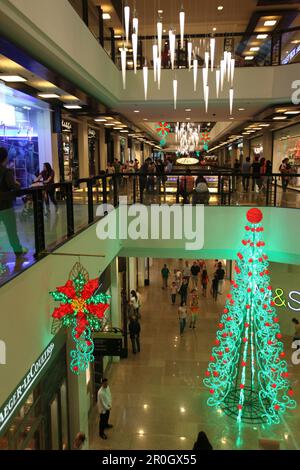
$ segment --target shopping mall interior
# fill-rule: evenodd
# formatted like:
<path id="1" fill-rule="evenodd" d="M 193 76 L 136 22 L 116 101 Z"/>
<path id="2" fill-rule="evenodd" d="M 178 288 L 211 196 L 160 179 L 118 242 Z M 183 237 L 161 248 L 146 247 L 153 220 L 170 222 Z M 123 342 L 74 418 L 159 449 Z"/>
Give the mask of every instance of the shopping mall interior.
<path id="1" fill-rule="evenodd" d="M 300 165 L 300 2 L 289 0 L 50 0 L 1 0 L 0 5 L 0 307 L 2 317 L 0 331 L 0 451 L 43 450 L 148 451 L 259 450 L 300 450 L 300 251 L 299 247 Z"/>

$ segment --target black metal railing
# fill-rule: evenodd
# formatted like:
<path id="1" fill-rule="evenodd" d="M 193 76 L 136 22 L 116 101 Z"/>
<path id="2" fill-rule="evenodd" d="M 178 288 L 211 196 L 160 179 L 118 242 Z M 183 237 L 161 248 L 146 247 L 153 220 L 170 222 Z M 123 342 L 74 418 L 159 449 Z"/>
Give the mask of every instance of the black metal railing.
<path id="1" fill-rule="evenodd" d="M 102 204 L 109 204 L 117 208 L 121 198 L 126 197 L 129 205 L 136 203 L 150 204 L 201 204 L 215 206 L 264 206 L 300 208 L 300 194 L 288 187 L 288 179 L 293 178 L 300 178 L 298 174 L 290 174 L 286 176 L 275 174 L 264 176 L 237 174 L 231 170 L 205 169 L 204 170 L 174 171 L 170 174 L 158 174 L 124 173 L 108 175 L 104 173 L 94 177 L 81 179 L 75 182 L 64 182 L 53 185 L 58 203 L 58 213 L 53 206 L 51 215 L 46 215 L 45 192 L 50 189 L 43 186 L 18 190 L 14 192 L 0 194 L 0 201 L 15 197 L 16 201 L 10 209 L 0 210 L 0 221 L 9 223 L 0 224 L 0 285 L 18 272 L 53 250 L 101 218 L 97 212 L 97 207 Z M 16 230 L 22 245 L 29 249 L 27 256 L 29 261 L 18 265 L 18 259 L 15 267 L 13 223 L 11 216 L 16 222 Z M 209 193 L 196 192 L 196 178 L 201 175 L 207 182 Z"/>

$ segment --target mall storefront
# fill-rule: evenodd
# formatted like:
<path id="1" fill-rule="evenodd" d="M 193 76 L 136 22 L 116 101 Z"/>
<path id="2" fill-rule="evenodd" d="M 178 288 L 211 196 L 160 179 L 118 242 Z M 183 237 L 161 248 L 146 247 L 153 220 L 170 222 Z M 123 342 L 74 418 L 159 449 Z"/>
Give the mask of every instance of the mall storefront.
<path id="1" fill-rule="evenodd" d="M 66 352 L 66 338 L 64 329 L 60 331 L 31 366 L 28 371 L 12 393 L 3 404 L 0 409 L 0 450 L 42 450 L 46 449 L 61 450 L 70 448 L 69 433 L 68 394 Z"/>
<path id="2" fill-rule="evenodd" d="M 20 92 L 5 85 L 0 84 L 0 146 L 7 149 L 9 157 L 9 167 L 13 170 L 15 178 L 20 183 L 22 188 L 30 186 L 42 169 L 44 162 L 52 163 L 51 127 L 50 108 L 48 104 L 42 101 Z"/>
<path id="3" fill-rule="evenodd" d="M 296 124 L 274 132 L 273 149 L 273 173 L 278 173 L 281 171 L 279 169 L 283 159 L 288 158 L 291 167 L 290 169 L 291 173 L 295 174 L 299 174 L 299 177 L 291 177 L 289 180 L 289 187 L 293 189 L 300 190 L 300 124 Z"/>

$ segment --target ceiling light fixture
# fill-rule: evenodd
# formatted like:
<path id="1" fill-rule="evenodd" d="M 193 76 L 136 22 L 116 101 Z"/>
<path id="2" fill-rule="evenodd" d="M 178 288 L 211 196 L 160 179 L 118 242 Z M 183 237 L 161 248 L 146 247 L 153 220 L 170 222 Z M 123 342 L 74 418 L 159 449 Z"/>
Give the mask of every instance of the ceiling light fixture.
<path id="1" fill-rule="evenodd" d="M 294 110 L 296 111 L 287 111 L 283 114 L 290 115 L 296 115 L 300 113 L 299 109 L 298 111 Z"/>
<path id="2" fill-rule="evenodd" d="M 258 39 L 262 39 L 262 40 L 267 38 L 268 36 L 268 34 L 259 34 L 255 37 Z"/>
<path id="3" fill-rule="evenodd" d="M 287 119 L 287 116 L 277 116 L 273 117 L 273 120 L 283 120 Z"/>
<path id="4" fill-rule="evenodd" d="M 129 31 L 130 13 L 130 8 L 127 4 L 124 8 L 124 15 L 125 27 L 126 43 L 128 43 L 129 39 Z"/>
<path id="5" fill-rule="evenodd" d="M 21 82 L 25 82 L 28 80 L 23 77 L 19 75 L 0 75 L 0 80 L 1 80 L 8 83 Z"/>
<path id="6" fill-rule="evenodd" d="M 37 95 L 41 98 L 48 99 L 55 98 L 59 98 L 60 96 L 58 94 L 52 93 L 40 93 Z"/>
<path id="7" fill-rule="evenodd" d="M 103 13 L 102 16 L 103 20 L 110 20 L 111 19 L 111 15 L 108 13 Z"/>
<path id="8" fill-rule="evenodd" d="M 250 50 L 251 52 L 255 52 L 259 51 L 260 48 L 258 47 L 251 47 Z"/>
<path id="9" fill-rule="evenodd" d="M 103 118 L 95 118 L 94 121 L 97 122 L 106 122 L 107 120 Z"/>
<path id="10" fill-rule="evenodd" d="M 138 110 L 134 110 L 134 113 L 140 113 L 140 111 Z"/>
<path id="11" fill-rule="evenodd" d="M 184 37 L 185 19 L 185 13 L 183 9 L 180 12 L 179 17 L 180 15 L 180 29 L 181 45 L 182 50 L 184 47 Z"/>
<path id="12" fill-rule="evenodd" d="M 222 11 L 224 7 L 221 5 L 220 5 L 216 8 L 220 11 Z"/>
<path id="13" fill-rule="evenodd" d="M 276 25 L 277 21 L 278 20 L 267 20 L 264 22 L 264 26 L 267 27 L 271 27 Z"/>
<path id="14" fill-rule="evenodd" d="M 245 111 L 245 108 L 238 108 L 239 111 Z"/>
<path id="15" fill-rule="evenodd" d="M 174 105 L 174 110 L 178 109 L 177 108 L 177 100 L 178 86 L 178 82 L 175 78 L 173 81 L 173 89 Z"/>
<path id="16" fill-rule="evenodd" d="M 246 56 L 245 59 L 247 61 L 251 61 L 255 58 L 254 57 L 253 55 L 248 55 L 250 56 Z"/>
<path id="17" fill-rule="evenodd" d="M 191 112 L 191 110 L 192 109 L 188 108 L 184 110 L 187 112 Z"/>
<path id="18" fill-rule="evenodd" d="M 78 105 L 64 105 L 64 108 L 71 110 L 82 109 L 82 106 Z"/>

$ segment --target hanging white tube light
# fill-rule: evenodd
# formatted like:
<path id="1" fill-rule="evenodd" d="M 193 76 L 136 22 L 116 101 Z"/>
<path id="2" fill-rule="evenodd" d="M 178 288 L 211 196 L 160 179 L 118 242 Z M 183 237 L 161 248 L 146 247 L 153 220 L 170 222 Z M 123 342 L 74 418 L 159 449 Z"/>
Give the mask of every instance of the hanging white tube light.
<path id="1" fill-rule="evenodd" d="M 134 70 L 135 75 L 137 71 L 137 55 L 138 41 L 138 37 L 136 32 L 135 31 L 132 35 L 132 42 L 133 56 Z"/>
<path id="2" fill-rule="evenodd" d="M 231 86 L 233 86 L 234 77 L 235 69 L 235 59 L 233 58 L 231 59 L 230 68 L 230 76 Z"/>
<path id="3" fill-rule="evenodd" d="M 231 60 L 232 54 L 233 53 L 229 52 L 227 54 L 227 62 L 226 66 L 227 70 L 227 80 L 230 81 L 231 71 Z"/>
<path id="4" fill-rule="evenodd" d="M 181 44 L 181 48 L 184 48 L 184 37 L 185 19 L 185 13 L 183 9 L 180 12 L 179 17 L 180 15 L 180 28 Z"/>
<path id="5" fill-rule="evenodd" d="M 129 36 L 129 31 L 130 13 L 130 8 L 129 6 L 125 6 L 124 9 L 124 13 L 125 27 L 126 41 L 128 44 Z"/>
<path id="6" fill-rule="evenodd" d="M 173 88 L 174 104 L 174 110 L 178 109 L 177 108 L 177 97 L 178 87 L 178 83 L 177 79 L 174 79 L 173 82 Z"/>
<path id="7" fill-rule="evenodd" d="M 157 24 L 157 31 L 158 49 L 158 56 L 161 57 L 162 47 L 162 41 L 163 25 L 161 21 L 158 21 Z"/>
<path id="8" fill-rule="evenodd" d="M 204 97 L 205 103 L 205 108 L 206 114 L 208 110 L 208 106 L 209 92 L 209 86 L 207 85 L 206 84 Z"/>
<path id="9" fill-rule="evenodd" d="M 147 100 L 148 96 L 148 67 L 146 64 L 143 68 L 143 74 L 144 86 L 145 100 Z"/>
<path id="10" fill-rule="evenodd" d="M 205 53 L 205 66 L 207 69 L 208 71 L 209 65 L 209 53 L 207 50 Z"/>
<path id="11" fill-rule="evenodd" d="M 193 68 L 194 84 L 194 90 L 196 93 L 197 85 L 198 68 L 198 61 L 199 60 L 195 59 L 193 61 Z"/>
<path id="12" fill-rule="evenodd" d="M 156 63 L 157 67 L 157 76 L 158 90 L 160 90 L 161 78 L 161 57 L 159 56 L 158 55 Z"/>
<path id="13" fill-rule="evenodd" d="M 193 45 L 192 42 L 188 42 L 188 64 L 189 70 L 191 69 L 192 65 L 192 49 Z"/>
<path id="14" fill-rule="evenodd" d="M 134 32 L 137 34 L 138 37 L 138 29 L 139 21 L 137 17 L 134 17 L 132 21 L 133 31 Z"/>
<path id="15" fill-rule="evenodd" d="M 220 69 L 216 69 L 216 94 L 217 98 L 219 98 L 220 82 Z"/>
<path id="16" fill-rule="evenodd" d="M 230 115 L 232 115 L 233 107 L 234 90 L 233 87 L 232 89 L 231 87 L 229 91 L 230 107 Z"/>
<path id="17" fill-rule="evenodd" d="M 153 44 L 153 64 L 154 78 L 154 82 L 156 82 L 157 78 L 157 64 L 158 52 L 158 48 L 157 44 Z"/>
<path id="18" fill-rule="evenodd" d="M 215 49 L 216 41 L 214 37 L 213 36 L 210 40 L 210 48 L 211 64 L 211 71 L 213 71 L 214 65 Z"/>
<path id="19" fill-rule="evenodd" d="M 123 85 L 123 89 L 126 89 L 126 49 L 124 45 L 123 48 L 121 50 L 121 61 L 122 73 Z"/>
<path id="20" fill-rule="evenodd" d="M 203 85 L 203 90 L 204 96 L 205 98 L 205 90 L 208 83 L 208 69 L 205 67 L 202 68 Z"/>
<path id="21" fill-rule="evenodd" d="M 225 59 L 222 59 L 220 62 L 220 67 L 221 83 L 221 91 L 223 91 L 224 81 L 224 79 L 226 71 L 226 66 Z"/>
<path id="22" fill-rule="evenodd" d="M 169 42 L 170 54 L 171 66 L 172 70 L 174 70 L 175 60 L 175 53 L 176 37 L 172 30 L 169 30 Z"/>

